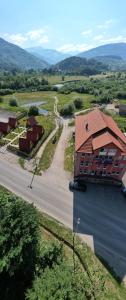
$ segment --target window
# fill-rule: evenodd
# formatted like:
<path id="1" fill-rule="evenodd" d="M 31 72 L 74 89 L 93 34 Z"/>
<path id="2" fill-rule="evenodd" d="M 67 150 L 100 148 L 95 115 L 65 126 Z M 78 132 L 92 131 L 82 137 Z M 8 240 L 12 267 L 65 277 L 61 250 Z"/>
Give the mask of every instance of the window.
<path id="1" fill-rule="evenodd" d="M 119 175 L 119 172 L 116 172 L 116 175 Z"/>
<path id="2" fill-rule="evenodd" d="M 80 174 L 82 174 L 82 170 L 80 170 Z"/>
<path id="3" fill-rule="evenodd" d="M 116 154 L 117 150 L 115 149 L 109 149 L 108 154 L 110 156 L 114 156 Z"/>
<path id="4" fill-rule="evenodd" d="M 100 152 L 104 152 L 104 148 L 102 148 L 101 147 Z"/>
<path id="5" fill-rule="evenodd" d="M 120 168 L 123 168 L 124 166 L 124 164 L 120 164 Z"/>
<path id="6" fill-rule="evenodd" d="M 80 162 L 80 166 L 83 166 L 85 164 L 82 162 Z"/>
<path id="7" fill-rule="evenodd" d="M 95 159 L 99 159 L 99 156 L 95 156 Z"/>
<path id="8" fill-rule="evenodd" d="M 123 160 L 126 160 L 126 156 L 125 157 L 124 155 Z"/>
<path id="9" fill-rule="evenodd" d="M 91 175 L 95 175 L 95 171 L 91 171 Z"/>
<path id="10" fill-rule="evenodd" d="M 115 172 L 113 170 L 112 175 L 115 175 Z"/>
<path id="11" fill-rule="evenodd" d="M 103 169 L 106 169 L 106 166 L 103 166 Z"/>
<path id="12" fill-rule="evenodd" d="M 85 169 L 83 173 L 86 174 L 87 174 L 87 171 Z"/>
<path id="13" fill-rule="evenodd" d="M 84 157 L 85 157 L 85 153 L 82 153 L 81 156 Z"/>
<path id="14" fill-rule="evenodd" d="M 113 156 L 108 156 L 108 160 L 109 158 L 111 161 L 112 157 Z"/>
<path id="15" fill-rule="evenodd" d="M 85 166 L 88 166 L 90 164 L 87 162 L 85 162 Z"/>
<path id="16" fill-rule="evenodd" d="M 114 167 L 118 167 L 119 166 L 117 162 L 115 162 Z"/>

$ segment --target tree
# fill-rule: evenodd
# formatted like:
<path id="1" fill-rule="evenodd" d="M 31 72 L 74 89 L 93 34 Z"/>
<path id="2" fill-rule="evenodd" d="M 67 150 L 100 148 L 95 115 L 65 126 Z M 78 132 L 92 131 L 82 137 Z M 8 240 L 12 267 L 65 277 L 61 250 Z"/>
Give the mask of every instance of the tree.
<path id="1" fill-rule="evenodd" d="M 39 111 L 38 107 L 34 106 L 31 106 L 29 109 L 28 115 L 31 116 L 35 116 L 39 115 Z"/>
<path id="2" fill-rule="evenodd" d="M 52 268 L 46 268 L 44 272 L 42 272 L 40 276 L 35 278 L 33 282 L 33 288 L 29 289 L 26 295 L 26 299 L 29 300 L 43 299 L 46 300 L 50 299 L 53 300 L 60 299 L 65 300 L 78 300 L 93 299 L 91 296 L 91 287 L 90 282 L 86 282 L 86 279 L 82 273 L 80 274 L 79 275 L 76 271 L 76 278 L 74 278 L 73 270 L 71 266 L 68 265 L 68 262 L 63 262 L 57 265 L 56 265 Z M 85 295 L 85 291 L 86 291 L 86 293 L 89 297 L 88 299 Z"/>
<path id="3" fill-rule="evenodd" d="M 77 98 L 74 100 L 74 104 L 77 109 L 78 109 L 82 108 L 83 104 L 83 100 L 81 98 Z"/>
<path id="4" fill-rule="evenodd" d="M 17 107 L 18 106 L 17 102 L 15 98 L 12 98 L 11 100 L 10 98 L 9 105 L 15 107 L 13 106 Z"/>
<path id="5" fill-rule="evenodd" d="M 3 97 L 0 96 L 0 103 L 3 103 Z"/>
<path id="6" fill-rule="evenodd" d="M 38 230 L 39 227 L 37 213 L 33 205 L 25 203 L 25 202 L 14 196 L 9 194 L 5 197 L 4 194 L 0 196 L 0 283 L 1 299 L 24 299 L 20 297 L 20 293 L 22 295 L 26 288 L 32 280 L 35 269 L 35 265 L 38 254 L 38 241 L 39 237 Z"/>
<path id="7" fill-rule="evenodd" d="M 65 116 L 69 116 L 73 114 L 75 108 L 73 103 L 69 103 L 71 104 L 66 105 L 62 108 L 60 112 L 61 114 L 61 115 Z"/>

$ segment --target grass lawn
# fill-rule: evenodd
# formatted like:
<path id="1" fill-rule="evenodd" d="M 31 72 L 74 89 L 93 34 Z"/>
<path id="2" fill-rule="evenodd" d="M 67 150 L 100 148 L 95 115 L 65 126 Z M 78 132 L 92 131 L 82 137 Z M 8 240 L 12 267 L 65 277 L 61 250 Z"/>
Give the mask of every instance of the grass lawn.
<path id="1" fill-rule="evenodd" d="M 45 104 L 40 106 L 40 107 L 49 111 L 49 112 L 53 111 L 54 102 L 54 98 L 53 98 L 56 94 L 56 92 L 47 91 L 42 91 L 40 92 L 28 92 L 18 93 L 18 92 L 11 95 L 4 96 L 4 102 L 0 104 L 0 108 L 1 107 L 11 110 L 15 111 L 20 110 L 22 111 L 22 108 L 16 107 L 18 108 L 12 107 L 10 107 L 9 104 L 10 99 L 14 98 L 13 97 L 13 95 L 16 99 L 19 106 L 25 104 L 31 103 L 32 102 L 43 101 L 47 102 Z"/>
<path id="2" fill-rule="evenodd" d="M 65 150 L 64 164 L 64 168 L 65 170 L 70 172 L 73 173 L 74 171 L 74 163 L 73 159 L 74 153 L 74 143 L 75 145 L 74 140 L 74 139 L 71 135 L 68 141 L 67 148 Z"/>
<path id="3" fill-rule="evenodd" d="M 81 109 L 81 110 L 86 109 L 91 107 L 91 101 L 96 99 L 96 97 L 92 95 L 86 94 L 82 94 L 74 92 L 71 93 L 67 95 L 58 93 L 57 96 L 59 100 L 58 107 L 59 112 L 63 106 L 67 104 L 71 103 L 77 98 L 81 98 L 83 101 L 83 105 Z M 77 109 L 74 111 L 78 111 Z"/>
<path id="4" fill-rule="evenodd" d="M 45 148 L 41 158 L 39 162 L 38 168 L 37 170 L 37 174 L 40 174 L 42 170 L 43 171 L 47 170 L 50 166 L 54 156 L 57 144 L 58 144 L 59 139 L 62 132 L 62 127 L 60 127 L 52 139 L 50 140 Z M 55 144 L 54 142 L 55 139 Z"/>

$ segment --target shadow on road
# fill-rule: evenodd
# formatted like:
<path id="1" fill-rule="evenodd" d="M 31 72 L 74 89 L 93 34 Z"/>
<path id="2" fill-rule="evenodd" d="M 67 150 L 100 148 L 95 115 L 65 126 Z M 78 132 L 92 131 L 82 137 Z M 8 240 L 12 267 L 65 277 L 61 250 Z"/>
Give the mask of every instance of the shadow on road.
<path id="1" fill-rule="evenodd" d="M 101 258 L 102 262 L 109 265 L 112 270 L 113 268 L 113 273 L 116 273 L 121 279 L 121 280 L 125 278 L 126 274 L 126 199 L 121 193 L 120 187 L 106 186 L 95 184 L 87 184 L 87 191 L 85 192 L 74 191 L 73 196 L 73 231 L 83 235 L 85 241 L 93 248 L 96 255 Z M 80 224 L 77 225 L 78 217 L 80 220 Z"/>

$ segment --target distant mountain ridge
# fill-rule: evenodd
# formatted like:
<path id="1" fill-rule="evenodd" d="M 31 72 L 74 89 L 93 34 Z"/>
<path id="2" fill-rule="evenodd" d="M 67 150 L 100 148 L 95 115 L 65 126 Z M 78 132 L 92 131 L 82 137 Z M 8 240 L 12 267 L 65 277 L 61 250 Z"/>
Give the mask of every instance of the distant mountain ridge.
<path id="1" fill-rule="evenodd" d="M 96 47 L 97 48 L 90 49 L 90 50 L 79 53 L 78 56 L 81 57 L 87 58 L 87 59 L 96 57 L 101 56 L 109 56 L 113 55 L 114 56 L 118 56 L 122 58 L 124 60 L 126 60 L 126 43 L 114 43 L 112 44 L 108 44 Z"/>
<path id="2" fill-rule="evenodd" d="M 26 52 L 27 51 L 32 54 L 39 58 L 44 60 L 46 61 L 50 64 L 55 64 L 66 58 L 70 57 L 71 56 L 68 52 L 67 54 L 65 53 L 60 52 L 54 49 L 47 49 L 40 47 L 34 47 L 30 48 L 26 48 Z"/>
<path id="3" fill-rule="evenodd" d="M 41 59 L 40 59 L 29 53 L 25 50 L 18 46 L 8 42 L 1 38 L 0 39 L 0 69 L 5 70 L 10 70 L 16 68 L 16 69 L 25 70 L 33 69 L 36 70 L 46 68 L 49 66 L 48 63 Z"/>
<path id="4" fill-rule="evenodd" d="M 54 70 L 59 72 L 59 71 L 65 74 L 72 74 L 85 75 L 83 74 L 91 75 L 96 74 L 101 72 L 109 70 L 108 69 L 108 67 L 101 62 L 96 61 L 98 60 L 92 59 L 87 60 L 87 59 L 75 56 L 73 56 L 65 59 L 51 67 Z"/>

